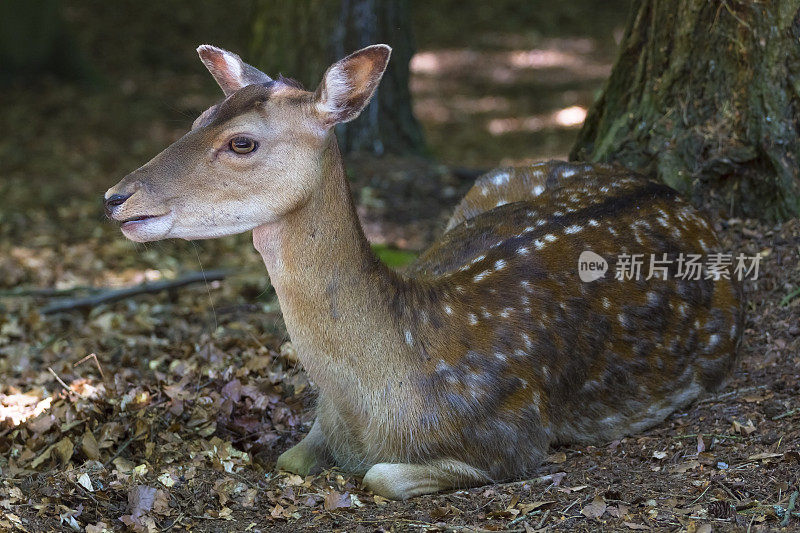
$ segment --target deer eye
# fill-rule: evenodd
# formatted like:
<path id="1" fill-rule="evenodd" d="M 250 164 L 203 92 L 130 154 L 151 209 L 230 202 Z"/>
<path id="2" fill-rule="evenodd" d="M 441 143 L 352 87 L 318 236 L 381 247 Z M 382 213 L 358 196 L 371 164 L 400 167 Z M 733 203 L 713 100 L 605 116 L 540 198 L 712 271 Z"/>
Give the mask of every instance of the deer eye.
<path id="1" fill-rule="evenodd" d="M 247 137 L 235 137 L 230 141 L 229 146 L 232 151 L 238 154 L 247 154 L 252 152 L 256 150 L 259 144 L 254 140 Z"/>

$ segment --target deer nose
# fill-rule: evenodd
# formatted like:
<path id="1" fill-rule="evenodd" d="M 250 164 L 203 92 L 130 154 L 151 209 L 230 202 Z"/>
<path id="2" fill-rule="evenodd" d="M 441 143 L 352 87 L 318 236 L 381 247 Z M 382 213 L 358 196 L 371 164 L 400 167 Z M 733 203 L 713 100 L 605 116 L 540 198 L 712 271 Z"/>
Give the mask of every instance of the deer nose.
<path id="1" fill-rule="evenodd" d="M 107 217 L 111 218 L 114 208 L 123 204 L 132 194 L 114 194 L 104 200 L 104 207 L 105 213 Z"/>

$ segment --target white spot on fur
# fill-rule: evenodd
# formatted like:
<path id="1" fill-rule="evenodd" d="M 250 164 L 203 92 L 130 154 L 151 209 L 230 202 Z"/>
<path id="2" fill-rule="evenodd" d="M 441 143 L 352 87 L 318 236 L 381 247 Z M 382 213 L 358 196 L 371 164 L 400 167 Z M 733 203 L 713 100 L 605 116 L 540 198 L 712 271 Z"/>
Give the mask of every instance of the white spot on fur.
<path id="1" fill-rule="evenodd" d="M 525 247 L 520 247 L 519 249 L 518 247 L 517 253 L 520 255 L 527 255 L 529 252 L 529 248 Z"/>
<path id="2" fill-rule="evenodd" d="M 605 297 L 603 297 L 602 300 L 602 304 L 605 309 L 609 309 L 611 305 L 609 298 Z"/>
<path id="3" fill-rule="evenodd" d="M 535 240 L 533 243 L 536 249 L 541 249 L 544 247 L 545 243 L 539 240 Z"/>
<path id="4" fill-rule="evenodd" d="M 562 177 L 567 178 L 572 176 L 577 172 L 573 169 L 569 168 L 565 169 L 564 168 L 561 172 Z"/>
<path id="5" fill-rule="evenodd" d="M 507 173 L 499 173 L 492 177 L 491 180 L 494 185 L 499 186 L 508 182 L 509 178 L 509 174 Z"/>
<path id="6" fill-rule="evenodd" d="M 547 242 L 553 242 L 557 240 L 557 238 L 555 235 L 551 234 L 548 234 L 544 236 L 544 240 Z"/>
<path id="7" fill-rule="evenodd" d="M 504 199 L 500 199 L 496 204 L 495 207 L 498 207 L 504 205 L 508 203 L 508 201 Z"/>
<path id="8" fill-rule="evenodd" d="M 447 315 L 452 315 L 453 311 L 451 306 L 450 305 L 446 305 L 445 304 L 444 309 Z"/>
<path id="9" fill-rule="evenodd" d="M 533 188 L 532 193 L 536 196 L 537 196 L 543 193 L 541 192 L 544 192 L 544 187 L 541 185 L 537 185 Z"/>
<path id="10" fill-rule="evenodd" d="M 485 278 L 490 273 L 489 269 L 484 271 L 474 276 L 473 280 L 475 281 L 473 282 L 478 282 Z"/>
<path id="11" fill-rule="evenodd" d="M 495 261 L 494 269 L 498 271 L 503 269 L 506 265 L 506 261 L 502 259 Z"/>
<path id="12" fill-rule="evenodd" d="M 405 332 L 405 341 L 407 345 L 412 346 L 414 341 L 411 333 L 408 329 Z"/>
<path id="13" fill-rule="evenodd" d="M 530 337 L 528 334 L 523 332 L 521 335 L 522 338 L 525 346 L 525 348 L 529 350 L 531 348 L 532 344 Z"/>
<path id="14" fill-rule="evenodd" d="M 599 222 L 598 221 L 594 219 L 590 219 L 588 222 L 589 225 L 593 227 L 597 227 L 599 226 Z"/>
<path id="15" fill-rule="evenodd" d="M 563 231 L 567 234 L 571 234 L 579 232 L 583 229 L 583 227 L 579 225 L 573 225 L 568 227 Z"/>
<path id="16" fill-rule="evenodd" d="M 476 325 L 478 322 L 477 316 L 475 314 L 471 313 L 468 316 L 469 321 L 471 325 Z"/>

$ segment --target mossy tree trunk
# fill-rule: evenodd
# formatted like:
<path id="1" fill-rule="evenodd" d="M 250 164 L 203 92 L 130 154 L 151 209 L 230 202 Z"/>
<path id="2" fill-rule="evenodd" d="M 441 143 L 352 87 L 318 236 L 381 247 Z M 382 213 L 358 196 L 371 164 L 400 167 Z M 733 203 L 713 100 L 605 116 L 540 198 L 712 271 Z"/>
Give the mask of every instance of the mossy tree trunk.
<path id="1" fill-rule="evenodd" d="M 719 200 L 734 214 L 769 219 L 780 219 L 800 215 L 800 0 L 717 0 L 635 0 L 616 64 L 603 93 L 589 113 L 570 158 L 578 160 L 614 162 L 658 176 L 661 180 L 698 200 Z"/>
<path id="2" fill-rule="evenodd" d="M 253 21 L 253 43 L 250 58 L 255 58 L 254 64 L 272 76 L 280 73 L 296 79 L 312 90 L 318 85 L 326 68 L 333 62 L 362 47 L 378 43 L 389 44 L 393 49 L 392 58 L 376 95 L 357 120 L 336 128 L 340 145 L 345 152 L 364 151 L 379 154 L 386 152 L 397 153 L 421 153 L 425 148 L 421 129 L 412 112 L 409 88 L 409 62 L 414 51 L 408 0 L 294 0 L 290 2 L 271 0 L 260 0 L 256 5 Z"/>

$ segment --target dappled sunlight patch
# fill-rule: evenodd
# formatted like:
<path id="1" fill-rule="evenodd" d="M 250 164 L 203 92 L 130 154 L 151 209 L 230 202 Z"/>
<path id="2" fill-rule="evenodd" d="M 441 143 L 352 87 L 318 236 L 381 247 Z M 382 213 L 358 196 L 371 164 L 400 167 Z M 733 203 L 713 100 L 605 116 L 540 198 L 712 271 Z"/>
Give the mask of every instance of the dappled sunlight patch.
<path id="1" fill-rule="evenodd" d="M 459 116 L 477 114 L 508 112 L 512 106 L 510 99 L 498 96 L 472 97 L 465 95 L 457 95 L 447 101 L 447 106 L 442 105 L 442 98 L 432 97 L 422 97 L 417 99 L 414 104 L 415 112 L 429 122 L 446 123 L 455 121 Z"/>
<path id="2" fill-rule="evenodd" d="M 414 55 L 410 63 L 411 72 L 415 75 L 435 77 L 448 76 L 488 78 L 495 82 L 504 84 L 513 83 L 525 76 L 528 71 L 559 70 L 568 72 L 572 78 L 583 80 L 606 77 L 610 72 L 610 65 L 605 61 L 592 57 L 594 46 L 570 47 L 565 45 L 566 41 L 553 41 L 539 48 L 510 50 L 506 51 L 478 51 L 470 49 L 447 49 L 423 51 Z M 594 42 L 587 39 L 581 41 Z"/>
<path id="3" fill-rule="evenodd" d="M 587 114 L 587 109 L 578 105 L 572 106 L 557 111 L 554 115 L 555 122 L 560 125 L 566 127 L 581 126 L 585 119 Z"/>
<path id="4" fill-rule="evenodd" d="M 521 131 L 534 132 L 541 131 L 547 128 L 576 128 L 580 126 L 585 118 L 587 110 L 580 106 L 572 106 L 547 114 L 543 114 L 525 117 L 515 117 L 491 119 L 486 123 L 486 128 L 489 133 L 496 136 Z"/>
<path id="5" fill-rule="evenodd" d="M 588 109 L 612 68 L 611 49 L 596 38 L 580 37 L 538 38 L 525 34 L 499 34 L 494 34 L 492 46 L 482 49 L 476 47 L 429 49 L 416 53 L 410 64 L 414 112 L 424 127 L 426 136 L 436 156 L 445 163 L 462 167 L 493 168 L 503 159 L 547 159 L 563 156 L 569 152 Z"/>
<path id="6" fill-rule="evenodd" d="M 51 406 L 53 397 L 42 398 L 43 391 L 32 391 L 27 393 L 7 394 L 0 394 L 0 432 L 4 428 L 15 427 L 29 419 L 34 418 L 45 412 Z"/>

